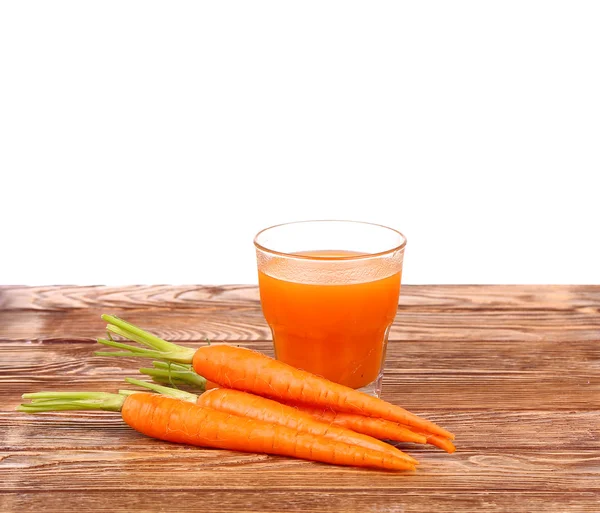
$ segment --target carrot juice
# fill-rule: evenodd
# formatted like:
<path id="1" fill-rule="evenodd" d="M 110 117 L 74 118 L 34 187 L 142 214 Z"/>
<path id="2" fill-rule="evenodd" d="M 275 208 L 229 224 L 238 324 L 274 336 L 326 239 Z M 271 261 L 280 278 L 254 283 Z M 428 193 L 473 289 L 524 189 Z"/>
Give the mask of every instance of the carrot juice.
<path id="1" fill-rule="evenodd" d="M 388 333 L 397 311 L 406 238 L 399 231 L 377 224 L 353 221 L 318 220 L 288 223 L 274 226 L 261 230 L 254 239 L 256 252 L 261 303 L 264 316 L 271 329 L 275 355 L 277 359 L 296 367 L 324 377 L 330 380 L 380 397 Z"/>
<path id="2" fill-rule="evenodd" d="M 259 283 L 261 302 L 264 315 L 272 331 L 276 358 L 295 367 L 309 371 L 341 384 L 357 389 L 376 381 L 382 372 L 389 328 L 396 314 L 401 280 L 401 272 L 395 272 L 383 278 L 363 281 L 355 279 L 342 283 L 326 279 L 324 283 L 308 283 L 301 281 L 290 281 L 276 277 L 277 272 L 270 273 L 268 267 L 259 270 Z M 349 251 L 315 251 L 293 253 L 300 256 L 317 257 L 325 265 L 338 259 L 342 261 L 354 256 L 366 256 L 361 253 Z"/>

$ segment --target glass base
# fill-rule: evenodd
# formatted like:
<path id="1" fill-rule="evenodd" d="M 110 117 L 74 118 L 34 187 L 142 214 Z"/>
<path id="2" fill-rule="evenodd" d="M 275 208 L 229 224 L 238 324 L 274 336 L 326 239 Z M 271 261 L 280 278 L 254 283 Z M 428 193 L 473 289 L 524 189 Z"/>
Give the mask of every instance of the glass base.
<path id="1" fill-rule="evenodd" d="M 380 373 L 375 380 L 368 384 L 356 390 L 375 397 L 380 398 L 381 392 L 383 373 Z"/>

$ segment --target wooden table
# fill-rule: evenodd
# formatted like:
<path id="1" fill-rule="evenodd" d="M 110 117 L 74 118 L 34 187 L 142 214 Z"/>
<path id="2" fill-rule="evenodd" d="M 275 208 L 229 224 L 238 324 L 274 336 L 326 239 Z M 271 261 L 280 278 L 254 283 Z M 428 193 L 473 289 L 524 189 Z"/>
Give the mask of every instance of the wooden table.
<path id="1" fill-rule="evenodd" d="M 123 377 L 134 375 L 140 361 L 94 357 L 95 337 L 104 334 L 100 313 L 114 313 L 171 340 L 193 347 L 206 339 L 233 342 L 271 354 L 270 333 L 261 314 L 256 287 L 247 286 L 201 287 L 120 287 L 0 287 L 0 391 L 0 511 L 220 511 L 339 511 L 432 512 L 491 511 L 600 512 L 600 286 L 404 286 L 397 320 L 391 332 L 383 397 L 445 426 L 457 434 L 458 452 L 451 456 L 434 449 L 411 446 L 409 451 L 422 462 L 416 474 L 404 474 L 336 467 L 278 457 L 192 448 L 151 440 L 127 428 L 116 413 L 68 412 L 32 416 L 14 412 L 21 393 L 49 389 L 114 391 L 123 386 Z"/>

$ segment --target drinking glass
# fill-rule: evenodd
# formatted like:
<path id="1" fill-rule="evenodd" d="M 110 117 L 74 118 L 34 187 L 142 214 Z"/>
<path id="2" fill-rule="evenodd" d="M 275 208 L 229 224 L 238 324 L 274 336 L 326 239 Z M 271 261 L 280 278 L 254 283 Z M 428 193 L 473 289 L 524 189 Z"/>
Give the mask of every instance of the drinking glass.
<path id="1" fill-rule="evenodd" d="M 397 311 L 406 238 L 394 229 L 375 224 L 351 221 L 304 221 L 274 226 L 260 231 L 254 239 L 256 250 L 262 311 L 271 329 L 276 358 L 295 367 L 309 371 L 333 381 L 376 396 L 380 394 L 389 331 Z"/>

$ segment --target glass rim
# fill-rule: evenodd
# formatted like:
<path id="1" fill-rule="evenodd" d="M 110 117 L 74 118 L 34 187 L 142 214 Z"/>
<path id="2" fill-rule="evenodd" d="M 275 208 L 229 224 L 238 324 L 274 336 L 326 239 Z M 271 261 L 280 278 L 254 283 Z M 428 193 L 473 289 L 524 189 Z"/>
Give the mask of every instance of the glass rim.
<path id="1" fill-rule="evenodd" d="M 330 260 L 334 261 L 341 260 L 359 260 L 379 257 L 387 255 L 403 249 L 406 245 L 407 241 L 406 237 L 399 231 L 395 229 L 381 224 L 362 221 L 327 219 L 312 220 L 296 221 L 277 224 L 260 230 L 255 236 L 253 241 L 256 248 L 266 253 L 283 257 L 306 260 Z M 367 253 L 358 255 L 344 256 L 335 256 L 303 255 L 288 253 L 268 248 L 262 245 L 258 242 L 258 238 L 264 233 L 270 230 L 291 225 L 302 224 L 310 224 L 312 223 L 337 223 L 358 224 L 381 228 L 394 232 L 402 238 L 401 243 L 389 249 L 375 253 Z"/>

